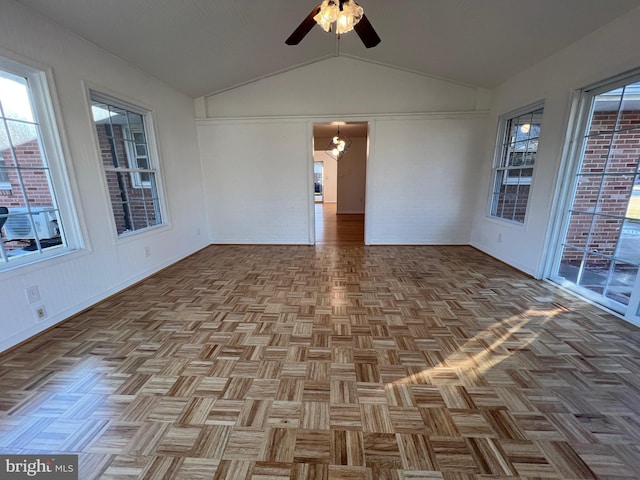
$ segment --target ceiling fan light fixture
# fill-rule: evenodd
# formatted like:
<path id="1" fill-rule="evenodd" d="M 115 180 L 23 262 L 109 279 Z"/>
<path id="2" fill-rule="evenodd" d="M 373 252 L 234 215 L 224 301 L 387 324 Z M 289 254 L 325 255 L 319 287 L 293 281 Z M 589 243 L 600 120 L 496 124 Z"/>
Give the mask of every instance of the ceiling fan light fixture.
<path id="1" fill-rule="evenodd" d="M 324 30 L 328 32 L 332 30 L 332 25 L 335 21 L 335 30 L 337 34 L 342 34 L 353 30 L 354 28 L 362 18 L 364 14 L 364 10 L 353 0 L 335 1 L 337 0 L 323 0 L 320 6 L 320 11 L 313 17 L 317 24 L 321 26 Z"/>
<path id="2" fill-rule="evenodd" d="M 319 25 L 327 32 L 331 31 L 331 24 L 336 21 L 338 17 L 339 9 L 338 5 L 332 0 L 323 0 L 320 7 L 318 14 L 313 17 L 317 24 Z"/>
<path id="3" fill-rule="evenodd" d="M 324 30 L 328 32 L 334 31 L 339 35 L 354 30 L 366 48 L 371 48 L 376 46 L 382 41 L 364 13 L 364 9 L 353 0 L 323 0 L 320 4 L 315 7 L 285 41 L 286 45 L 298 45 L 305 36 L 312 30 L 315 25 L 319 25 Z"/>

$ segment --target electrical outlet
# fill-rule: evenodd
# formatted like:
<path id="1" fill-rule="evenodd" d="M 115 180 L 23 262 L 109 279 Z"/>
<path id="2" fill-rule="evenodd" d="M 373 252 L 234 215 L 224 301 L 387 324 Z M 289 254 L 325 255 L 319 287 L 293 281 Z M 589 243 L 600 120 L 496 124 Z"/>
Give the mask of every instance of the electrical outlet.
<path id="1" fill-rule="evenodd" d="M 40 321 L 44 320 L 47 316 L 46 310 L 45 309 L 43 305 L 38 305 L 33 307 L 33 313 L 36 320 L 36 321 Z"/>
<path id="2" fill-rule="evenodd" d="M 500 243 L 502 243 L 502 235 L 503 234 L 499 233 L 497 238 L 497 242 Z"/>
<path id="3" fill-rule="evenodd" d="M 38 286 L 34 285 L 27 288 L 25 290 L 26 295 L 29 303 L 31 304 L 36 302 L 40 300 L 41 299 L 39 291 Z"/>
<path id="4" fill-rule="evenodd" d="M 150 255 L 150 247 L 145 245 L 144 250 L 145 257 L 149 257 Z"/>
<path id="5" fill-rule="evenodd" d="M 201 231 L 199 227 L 196 229 L 197 236 L 200 236 L 201 235 Z"/>

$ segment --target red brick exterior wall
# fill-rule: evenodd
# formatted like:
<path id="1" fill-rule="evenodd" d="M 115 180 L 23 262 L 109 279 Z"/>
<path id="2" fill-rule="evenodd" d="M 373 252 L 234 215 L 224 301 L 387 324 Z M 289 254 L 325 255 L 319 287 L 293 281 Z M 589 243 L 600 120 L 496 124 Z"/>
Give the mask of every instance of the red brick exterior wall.
<path id="1" fill-rule="evenodd" d="M 132 174 L 127 172 L 123 173 L 107 172 L 107 186 L 113 209 L 116 226 L 119 234 L 129 230 L 134 230 L 157 224 L 159 220 L 156 216 L 156 211 L 154 207 L 153 192 L 151 188 L 134 187 Z M 107 125 L 96 125 L 103 165 L 107 168 L 114 167 L 114 156 L 112 150 L 113 145 L 119 166 L 129 168 L 128 159 L 121 125 L 113 125 L 113 143 L 107 133 Z M 126 194 L 125 198 L 129 201 L 129 210 L 123 203 L 123 190 Z"/>
<path id="2" fill-rule="evenodd" d="M 599 215 L 590 215 L 594 213 L 622 217 L 626 214 L 640 158 L 640 111 L 625 111 L 616 127 L 617 112 L 613 111 L 594 112 L 591 124 L 590 135 L 586 142 L 581 170 L 573 206 L 574 212 L 571 217 L 565 243 L 581 248 L 587 248 L 606 255 L 614 255 L 617 239 L 623 224 L 623 218 L 612 218 Z M 563 255 L 562 263 L 579 264 L 583 254 L 579 251 L 566 249 Z M 590 257 L 590 265 L 608 263 L 596 257 Z M 594 222 L 591 238 L 587 246 L 589 226 Z M 597 197 L 601 189 L 600 204 Z M 624 175 L 605 175 L 614 173 Z M 619 130 L 612 134 L 613 129 Z"/>
<path id="3" fill-rule="evenodd" d="M 26 194 L 31 207 L 53 207 L 53 202 L 50 191 L 47 171 L 43 170 L 44 165 L 43 158 L 38 141 L 34 140 L 14 147 L 16 156 L 23 182 L 26 188 Z M 26 207 L 26 205 L 18 176 L 18 172 L 14 167 L 6 170 L 11 186 L 11 190 L 0 190 L 0 206 L 8 207 L 11 212 L 12 208 Z M 0 154 L 5 166 L 11 167 L 15 165 L 11 149 L 5 149 Z M 5 250 L 11 250 L 21 248 L 29 244 L 27 242 L 13 241 L 4 243 Z M 4 231 L 1 235 L 4 239 Z"/>
<path id="4" fill-rule="evenodd" d="M 519 222 L 524 222 L 527 207 L 530 185 L 506 185 L 502 184 L 500 190 L 500 195 L 497 199 L 496 204 L 496 212 L 501 218 L 512 219 Z"/>
<path id="5" fill-rule="evenodd" d="M 28 187 L 26 193 L 31 206 L 47 206 L 52 207 L 53 203 L 49 187 L 47 176 L 43 168 L 43 160 L 38 142 L 35 140 L 30 142 L 14 147 L 18 163 L 21 168 L 21 173 L 24 185 Z M 0 190 L 0 205 L 8 207 L 26 207 L 21 190 L 17 170 L 13 169 L 9 169 L 7 173 L 11 184 L 11 190 Z M 5 166 L 14 166 L 14 161 L 10 149 L 5 149 L 1 154 Z"/>

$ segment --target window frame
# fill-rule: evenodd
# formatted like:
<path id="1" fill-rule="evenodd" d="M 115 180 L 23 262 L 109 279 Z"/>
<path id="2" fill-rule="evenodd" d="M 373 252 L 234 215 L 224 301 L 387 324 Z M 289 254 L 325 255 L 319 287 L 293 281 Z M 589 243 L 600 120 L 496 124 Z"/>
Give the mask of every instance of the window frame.
<path id="1" fill-rule="evenodd" d="M 544 114 L 544 99 L 509 112 L 499 116 L 491 172 L 491 176 L 487 209 L 487 216 L 492 219 L 521 226 L 526 224 L 529 212 L 529 205 L 535 174 Z M 500 191 L 496 189 L 498 184 L 508 186 L 525 186 L 529 188 L 526 198 L 525 212 L 521 221 L 515 218 L 515 208 L 511 218 L 503 216 L 497 211 L 500 198 Z M 536 137 L 528 136 L 526 140 L 518 141 L 508 138 L 514 121 L 528 115 L 533 116 L 537 114 L 541 116 Z M 536 141 L 534 161 L 530 163 L 524 162 L 519 165 L 509 165 L 510 154 L 514 152 L 511 148 L 512 144 L 525 142 L 530 143 Z M 523 153 L 523 157 L 532 152 L 528 147 Z M 523 170 L 531 170 L 531 174 L 523 176 Z M 518 172 L 519 176 L 511 176 L 509 172 Z M 516 202 L 519 194 L 515 193 Z"/>
<path id="2" fill-rule="evenodd" d="M 70 157 L 66 142 L 63 125 L 60 119 L 58 99 L 50 67 L 31 62 L 23 58 L 8 56 L 6 52 L 0 52 L 0 70 L 19 77 L 26 79 L 29 98 L 34 117 L 34 123 L 39 133 L 38 143 L 41 150 L 43 164 L 47 171 L 49 180 L 49 191 L 54 206 L 45 210 L 55 212 L 61 239 L 61 244 L 48 246 L 36 243 L 37 247 L 28 254 L 18 255 L 7 255 L 3 245 L 0 249 L 0 272 L 35 264 L 75 252 L 84 248 L 80 225 L 74 198 L 75 190 L 72 184 L 68 162 Z M 28 206 L 20 207 L 25 209 L 30 217 L 40 215 L 40 208 L 28 202 Z M 0 181 L 0 192 L 12 189 L 11 183 Z M 30 221 L 35 229 L 33 217 Z"/>
<path id="3" fill-rule="evenodd" d="M 159 228 L 167 227 L 169 223 L 165 200 L 161 163 L 155 132 L 154 114 L 152 109 L 136 102 L 126 99 L 121 95 L 108 92 L 103 88 L 91 86 L 86 89 L 90 118 L 94 137 L 98 151 L 98 165 L 101 170 L 105 193 L 112 219 L 111 227 L 114 232 L 114 237 L 119 240 L 138 235 Z M 146 142 L 147 159 L 149 168 L 137 168 L 137 158 L 133 149 L 135 145 L 133 134 L 130 138 L 125 138 L 125 128 L 123 128 L 123 136 L 126 167 L 106 167 L 100 152 L 100 140 L 92 107 L 94 102 L 102 103 L 142 117 L 143 132 Z M 155 214 L 160 220 L 159 222 L 142 228 L 129 229 L 119 232 L 116 220 L 116 213 L 112 199 L 109 193 L 107 172 L 128 173 L 132 189 L 147 189 L 155 190 L 155 196 L 152 196 Z M 146 173 L 153 175 L 155 182 L 142 180 L 141 175 Z"/>

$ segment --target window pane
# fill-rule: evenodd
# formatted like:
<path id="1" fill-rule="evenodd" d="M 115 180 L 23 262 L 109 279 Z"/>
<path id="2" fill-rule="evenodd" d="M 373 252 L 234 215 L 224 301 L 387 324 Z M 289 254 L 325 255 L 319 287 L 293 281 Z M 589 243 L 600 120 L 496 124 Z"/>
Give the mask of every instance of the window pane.
<path id="1" fill-rule="evenodd" d="M 586 254 L 583 266 L 583 270 L 579 285 L 592 291 L 603 295 L 608 279 L 609 271 L 613 261 L 609 258 L 591 254 Z"/>
<path id="2" fill-rule="evenodd" d="M 622 219 L 598 215 L 595 215 L 591 227 L 591 233 L 587 247 L 591 252 L 596 252 L 602 255 L 613 256 L 617 243 L 618 235 L 622 227 Z"/>
<path id="3" fill-rule="evenodd" d="M 564 245 L 559 268 L 558 275 L 568 281 L 576 283 L 584 255 L 584 251 L 573 248 L 569 246 L 565 246 Z"/>
<path id="4" fill-rule="evenodd" d="M 502 218 L 513 220 L 515 215 L 517 196 L 514 194 L 505 194 L 500 199 L 500 209 Z M 511 187 L 510 190 L 514 190 Z"/>
<path id="5" fill-rule="evenodd" d="M 616 262 L 611 273 L 611 278 L 606 290 L 606 296 L 625 305 L 628 305 L 635 280 L 638 273 L 638 266 L 624 263 Z"/>
<path id="6" fill-rule="evenodd" d="M 0 71 L 0 102 L 2 114 L 5 118 L 34 123 L 34 118 L 26 79 L 7 72 Z"/>
<path id="7" fill-rule="evenodd" d="M 131 208 L 135 229 L 140 229 L 159 224 L 160 220 L 156 214 L 157 209 L 154 200 L 150 198 L 144 201 L 135 201 L 131 203 Z"/>
<path id="8" fill-rule="evenodd" d="M 606 165 L 606 173 L 629 173 L 634 174 L 637 172 L 638 160 L 640 153 L 640 127 L 636 129 L 621 131 L 614 134 L 608 161 Z M 640 116 L 636 110 L 635 117 L 640 119 Z M 628 114 L 631 112 L 625 112 Z"/>
<path id="9" fill-rule="evenodd" d="M 588 137 L 586 140 L 581 169 L 580 173 L 587 174 L 603 173 L 607 161 L 613 137 L 611 133 L 601 134 Z"/>
<path id="10" fill-rule="evenodd" d="M 112 125 L 127 125 L 128 120 L 127 119 L 127 113 L 124 109 L 111 105 L 107 105 L 110 115 L 109 119 Z"/>
<path id="11" fill-rule="evenodd" d="M 636 265 L 640 265 L 640 222 L 635 221 L 625 220 L 623 224 L 615 256 L 617 258 Z"/>
<path id="12" fill-rule="evenodd" d="M 593 215 L 574 212 L 572 212 L 570 216 L 567 232 L 565 239 L 565 243 L 571 246 L 583 249 L 586 247 L 592 222 L 593 222 Z"/>
<path id="13" fill-rule="evenodd" d="M 604 175 L 597 207 L 599 213 L 615 216 L 622 217 L 626 214 L 635 179 L 635 175 Z"/>
<path id="14" fill-rule="evenodd" d="M 0 190 L 11 190 L 10 184 L 11 185 L 9 173 L 9 169 L 5 165 L 4 160 L 0 157 Z"/>
<path id="15" fill-rule="evenodd" d="M 127 212 L 127 203 L 126 174 L 117 172 L 107 171 L 106 173 L 107 185 L 113 211 L 116 228 L 119 234 L 133 229 L 130 221 L 130 217 Z"/>
<path id="16" fill-rule="evenodd" d="M 43 168 L 45 164 L 41 151 L 38 139 L 41 137 L 36 125 L 7 120 L 7 126 L 16 157 L 17 162 L 20 167 L 38 167 Z"/>
<path id="17" fill-rule="evenodd" d="M 595 212 L 596 210 L 601 186 L 603 178 L 601 175 L 583 175 L 578 177 L 575 195 L 574 199 L 573 210 L 584 212 Z"/>
<path id="18" fill-rule="evenodd" d="M 96 124 L 96 130 L 100 147 L 101 156 L 104 167 L 109 168 L 117 168 L 122 166 L 126 167 L 126 163 L 122 164 L 121 159 L 125 158 L 124 153 L 124 146 L 120 135 L 118 140 L 115 139 L 113 133 L 113 128 L 107 119 L 106 123 L 102 123 Z"/>
<path id="19" fill-rule="evenodd" d="M 634 184 L 625 216 L 630 219 L 640 222 L 640 176 L 636 176 Z"/>
<path id="20" fill-rule="evenodd" d="M 144 123 L 142 115 L 128 111 L 127 116 L 128 124 L 131 131 L 135 133 L 136 137 L 135 139 L 137 143 L 144 143 L 146 142 L 144 134 Z"/>
<path id="21" fill-rule="evenodd" d="M 616 130 L 620 131 L 623 130 L 636 129 L 640 128 L 640 117 L 638 114 L 638 95 L 640 92 L 640 82 L 625 86 L 617 121 Z"/>
<path id="22" fill-rule="evenodd" d="M 615 128 L 621 100 L 622 88 L 607 92 L 595 97 L 591 121 L 587 135 L 596 135 L 608 132 L 613 132 Z"/>

